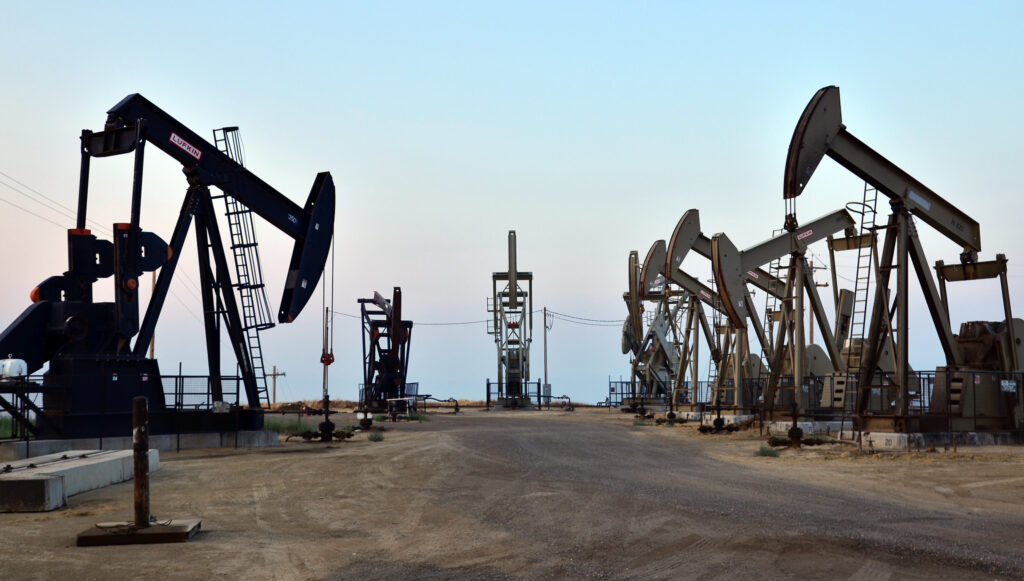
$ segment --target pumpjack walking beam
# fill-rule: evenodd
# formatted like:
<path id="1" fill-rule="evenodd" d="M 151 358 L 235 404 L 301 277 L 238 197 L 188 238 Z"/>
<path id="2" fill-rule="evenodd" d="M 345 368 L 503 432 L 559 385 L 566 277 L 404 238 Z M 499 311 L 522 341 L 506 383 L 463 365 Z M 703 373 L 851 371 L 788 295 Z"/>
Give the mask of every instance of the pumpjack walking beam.
<path id="1" fill-rule="evenodd" d="M 917 217 L 963 248 L 959 259 L 964 266 L 975 263 L 981 247 L 980 226 L 975 220 L 852 135 L 842 122 L 839 87 L 829 86 L 819 90 L 804 109 L 794 131 L 787 156 L 784 179 L 784 198 L 790 199 L 800 195 L 822 158 L 827 155 L 889 197 L 892 209 L 881 254 L 880 269 L 866 348 L 866 356 L 862 358 L 859 379 L 861 390 L 857 411 L 864 408 L 863 389 L 871 383 L 878 361 L 884 332 L 883 317 L 890 317 L 888 291 L 890 271 L 895 267 L 897 271 L 895 306 L 896 320 L 896 383 L 899 390 L 897 416 L 906 416 L 908 408 L 908 310 L 909 264 L 913 265 L 949 366 L 963 365 L 963 355 L 953 335 L 948 317 L 930 272 L 912 218 Z"/>
<path id="2" fill-rule="evenodd" d="M 248 352 L 244 347 L 243 331 L 212 206 L 209 202 L 209 186 L 216 186 L 293 238 L 295 243 L 278 314 L 279 322 L 291 322 L 305 306 L 317 284 L 325 263 L 333 234 L 334 196 L 333 180 L 328 172 L 318 174 L 304 207 L 299 206 L 139 94 L 133 94 L 125 98 L 109 111 L 105 132 L 82 132 L 83 147 L 95 158 L 125 153 L 134 147 L 140 152 L 146 140 L 180 162 L 197 199 L 197 236 L 209 242 L 216 263 L 215 280 L 210 280 L 206 244 L 199 244 L 201 271 L 207 273 L 206 293 L 215 286 L 224 305 L 228 333 L 240 367 L 250 405 L 258 406 L 260 400 Z M 138 356 L 149 343 L 162 307 L 174 267 L 161 273 L 133 350 Z M 207 333 L 212 377 L 219 377 L 218 341 L 211 340 L 217 329 L 210 328 L 214 322 L 207 316 Z M 142 184 L 141 154 L 137 152 L 135 183 Z M 83 222 L 87 196 L 84 190 L 80 195 L 79 220 Z M 183 242 L 179 229 L 188 229 L 187 219 L 178 224 L 172 240 Z M 208 314 L 212 306 L 210 297 L 203 295 Z M 173 258 L 179 254 L 180 246 L 172 246 Z"/>
<path id="3" fill-rule="evenodd" d="M 303 207 L 298 205 L 139 94 L 128 96 L 108 111 L 106 131 L 95 133 L 83 131 L 83 145 L 94 158 L 129 152 L 145 139 L 182 164 L 191 184 L 217 187 L 240 202 L 290 237 L 295 241 L 278 317 L 280 322 L 291 322 L 302 309 L 314 291 L 327 258 L 333 233 L 334 199 L 334 184 L 329 172 L 319 172 Z M 79 211 L 84 213 L 86 196 L 80 195 Z M 136 182 L 141 184 L 141 170 L 137 161 Z M 79 223 L 84 222 L 84 215 L 79 215 Z"/>

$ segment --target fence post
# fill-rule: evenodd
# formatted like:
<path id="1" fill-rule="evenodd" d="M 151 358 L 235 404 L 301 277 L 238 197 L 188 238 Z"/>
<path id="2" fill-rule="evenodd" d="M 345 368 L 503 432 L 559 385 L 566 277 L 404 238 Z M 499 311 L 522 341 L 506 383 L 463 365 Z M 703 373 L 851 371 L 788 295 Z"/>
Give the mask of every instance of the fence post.
<path id="1" fill-rule="evenodd" d="M 134 498 L 135 528 L 140 529 L 148 527 L 150 518 L 149 471 L 148 452 L 149 448 L 148 427 L 148 399 L 144 396 L 135 396 L 133 400 L 133 445 L 134 467 Z"/>

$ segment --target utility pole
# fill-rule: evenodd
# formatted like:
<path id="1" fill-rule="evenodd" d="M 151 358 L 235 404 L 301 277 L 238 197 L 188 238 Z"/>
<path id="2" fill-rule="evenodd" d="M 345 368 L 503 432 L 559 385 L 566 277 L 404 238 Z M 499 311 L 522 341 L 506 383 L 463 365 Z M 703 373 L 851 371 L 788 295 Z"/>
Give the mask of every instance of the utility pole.
<path id="1" fill-rule="evenodd" d="M 272 377 L 272 397 L 271 404 L 276 403 L 276 384 L 278 376 L 286 376 L 286 372 L 278 372 L 275 364 L 272 368 L 272 373 L 265 375 Z"/>
<path id="2" fill-rule="evenodd" d="M 544 384 L 545 386 L 549 385 L 548 380 L 548 368 L 547 345 L 547 337 L 548 325 L 547 310 L 546 305 L 543 309 L 544 332 L 543 336 L 544 348 Z"/>

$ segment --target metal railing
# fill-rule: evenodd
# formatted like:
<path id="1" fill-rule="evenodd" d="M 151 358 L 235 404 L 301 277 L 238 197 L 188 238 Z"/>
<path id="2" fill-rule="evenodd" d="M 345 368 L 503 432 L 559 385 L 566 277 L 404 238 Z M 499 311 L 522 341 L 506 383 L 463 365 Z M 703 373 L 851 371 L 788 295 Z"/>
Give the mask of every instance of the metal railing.
<path id="1" fill-rule="evenodd" d="M 216 406 L 212 398 L 211 381 L 210 376 L 196 375 L 176 375 L 172 376 L 162 375 L 161 378 L 166 408 L 176 410 L 213 410 Z M 235 376 L 221 376 L 220 379 L 224 401 L 219 403 L 230 406 L 239 406 L 240 391 L 244 388 L 241 377 Z"/>
<path id="2" fill-rule="evenodd" d="M 499 397 L 512 402 L 511 406 L 524 408 L 537 407 L 543 405 L 550 406 L 552 398 L 550 387 L 542 384 L 542 380 L 524 381 L 520 383 L 520 387 L 517 394 L 509 395 L 506 388 L 505 393 L 499 392 L 499 383 L 486 379 L 486 405 L 488 409 L 494 405 L 498 405 Z"/>
<path id="3" fill-rule="evenodd" d="M 242 379 L 237 376 L 220 376 L 224 402 L 213 402 L 210 376 L 196 375 L 162 375 L 160 378 L 164 396 L 164 406 L 168 412 L 201 411 L 227 411 L 238 408 L 243 387 Z M 36 410 L 42 410 L 44 391 L 42 374 L 27 377 L 15 382 L 0 382 L 0 417 L 10 419 L 10 428 L 0 435 L 0 439 L 28 440 L 33 438 L 33 432 L 38 421 Z M 102 411 L 97 414 L 101 421 L 104 416 L 124 415 L 124 411 L 118 413 Z"/>
<path id="4" fill-rule="evenodd" d="M 675 393 L 675 406 L 692 406 L 706 405 L 711 403 L 714 381 L 699 381 L 693 386 L 690 381 L 684 381 L 677 387 L 673 379 L 668 385 L 669 393 Z M 599 405 L 611 407 L 620 407 L 624 401 L 634 398 L 631 381 L 609 379 L 608 397 L 605 402 L 598 402 Z M 664 395 L 639 394 L 635 397 L 642 397 L 646 400 L 660 400 L 663 405 L 668 405 L 669 397 Z"/>

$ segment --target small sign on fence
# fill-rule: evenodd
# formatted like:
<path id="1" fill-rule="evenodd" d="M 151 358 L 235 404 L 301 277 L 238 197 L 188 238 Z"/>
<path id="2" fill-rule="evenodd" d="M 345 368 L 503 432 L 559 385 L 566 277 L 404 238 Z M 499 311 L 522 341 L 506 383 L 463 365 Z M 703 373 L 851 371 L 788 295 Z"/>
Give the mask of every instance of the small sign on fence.
<path id="1" fill-rule="evenodd" d="M 1001 380 L 1001 391 L 1005 393 L 1016 393 L 1017 389 L 1017 380 Z"/>

